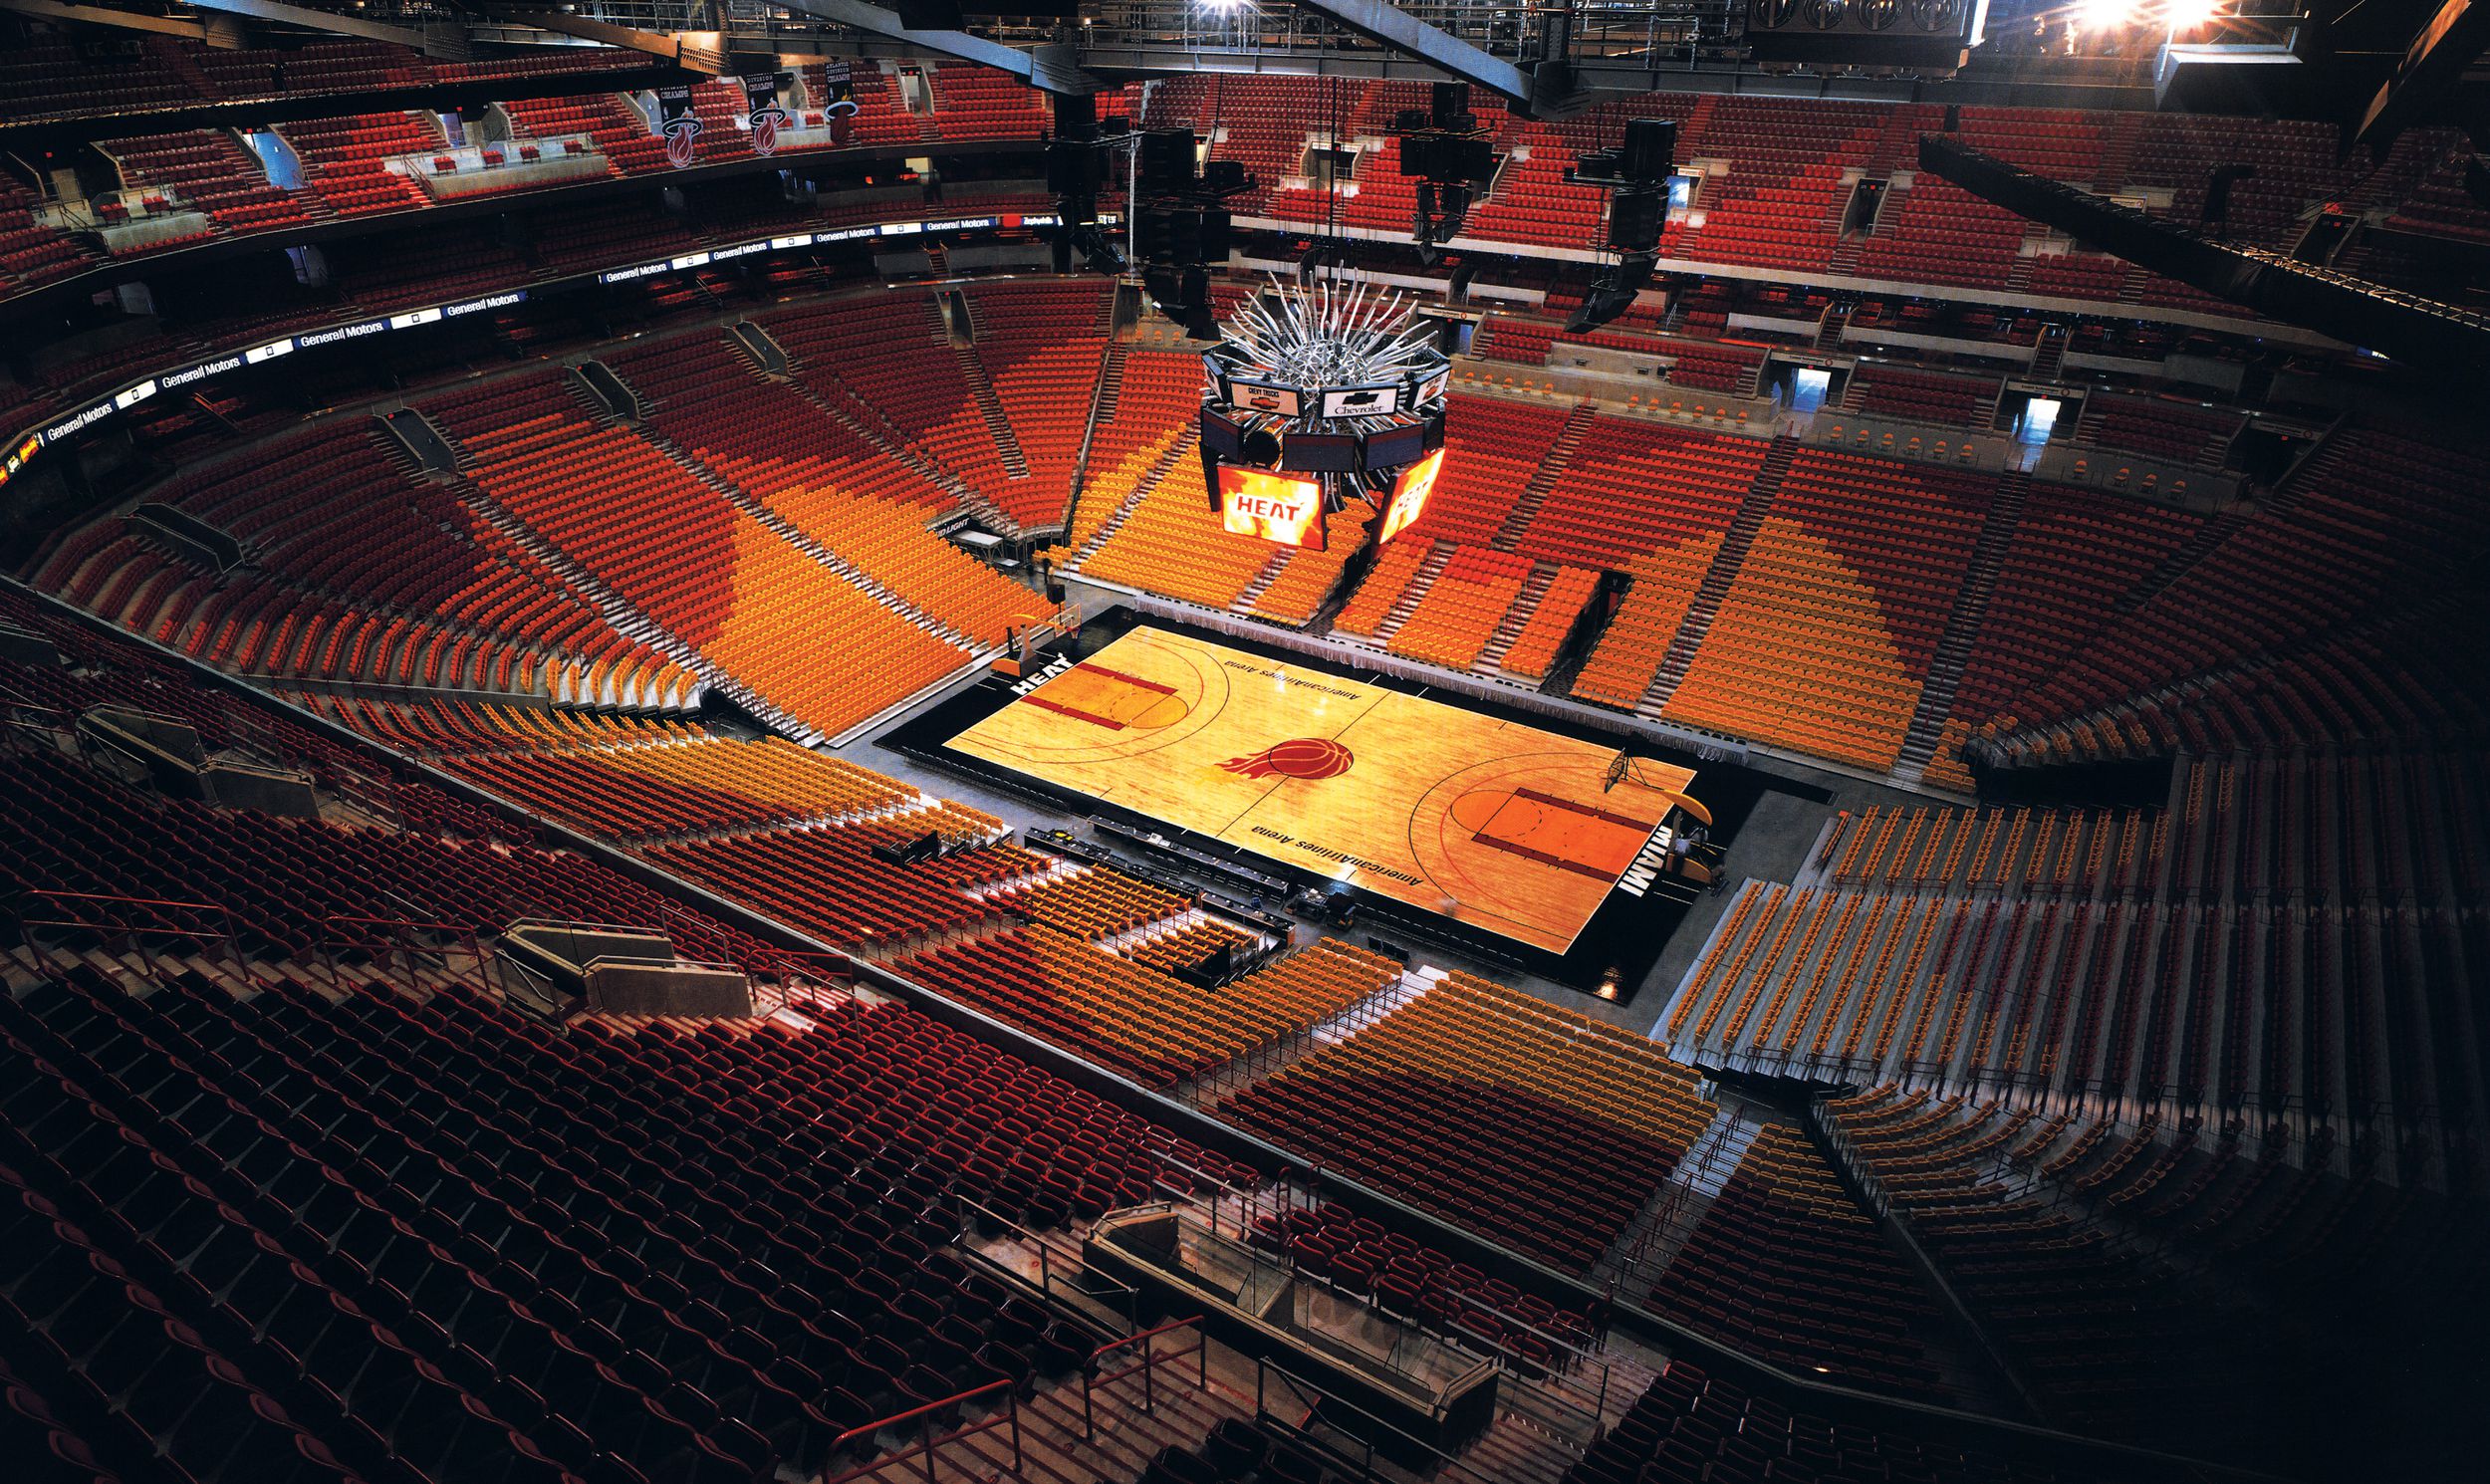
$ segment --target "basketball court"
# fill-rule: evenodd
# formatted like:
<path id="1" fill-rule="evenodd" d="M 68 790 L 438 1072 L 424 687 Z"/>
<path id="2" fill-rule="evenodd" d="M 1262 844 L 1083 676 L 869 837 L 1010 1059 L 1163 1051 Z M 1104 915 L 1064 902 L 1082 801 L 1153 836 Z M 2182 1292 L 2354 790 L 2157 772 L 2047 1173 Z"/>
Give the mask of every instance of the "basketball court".
<path id="1" fill-rule="evenodd" d="M 1641 758 L 1611 788 L 1618 749 L 1163 629 L 1137 626 L 948 739 L 958 753 L 1365 889 L 1553 954 L 1565 955 L 1695 776 L 1691 770 Z"/>

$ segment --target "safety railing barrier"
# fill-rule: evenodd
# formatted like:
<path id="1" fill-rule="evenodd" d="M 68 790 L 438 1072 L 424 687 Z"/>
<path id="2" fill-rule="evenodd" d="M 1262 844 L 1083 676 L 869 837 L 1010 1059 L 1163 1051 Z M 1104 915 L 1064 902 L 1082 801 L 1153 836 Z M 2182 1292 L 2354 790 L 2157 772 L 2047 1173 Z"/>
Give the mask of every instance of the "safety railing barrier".
<path id="1" fill-rule="evenodd" d="M 1127 1325 L 1137 1324 L 1139 1290 L 1135 1287 L 1072 1259 L 1062 1258 L 1043 1235 L 973 1199 L 955 1192 L 951 1198 L 966 1232 L 999 1233 L 1034 1251 L 1038 1270 L 1036 1284 L 1042 1296 L 1060 1304 L 1060 1295 L 1070 1293 L 1120 1315 Z M 997 1258 L 971 1248 L 982 1259 L 1005 1266 Z M 1062 1270 L 1069 1264 L 1071 1273 Z"/>
<path id="2" fill-rule="evenodd" d="M 1097 1435 L 1094 1407 L 1094 1393 L 1138 1374 L 1141 1379 L 1144 1412 L 1155 1410 L 1155 1373 L 1160 1367 L 1192 1357 L 1196 1363 L 1195 1389 L 1207 1389 L 1207 1343 L 1199 1329 L 1202 1315 L 1168 1322 L 1097 1348 L 1082 1368 L 1084 1438 L 1095 1442 Z M 1190 1329 L 1193 1333 L 1192 1346 L 1162 1353 L 1152 1343 L 1159 1337 Z M 1108 1357 L 1138 1346 L 1139 1357 L 1120 1369 L 1109 1371 L 1102 1368 Z"/>
<path id="3" fill-rule="evenodd" d="M 352 989 L 347 968 L 339 963 L 340 952 L 378 954 L 384 967 L 393 970 L 402 957 L 409 974 L 426 966 L 455 976 L 462 985 L 489 992 L 492 986 L 491 955 L 472 928 L 457 924 L 351 915 L 324 917 L 316 946 L 332 988 L 344 993 Z M 452 952 L 463 952 L 469 967 L 463 970 L 452 963 Z"/>
<path id="4" fill-rule="evenodd" d="M 22 928 L 76 929 L 137 942 L 149 938 L 179 938 L 223 943 L 237 973 L 247 978 L 249 974 L 231 912 L 224 904 L 32 888 L 8 898 L 9 911 Z M 34 915 L 39 903 L 66 914 L 61 916 Z"/>
<path id="5" fill-rule="evenodd" d="M 999 1412 L 939 1433 L 929 1423 L 926 1435 L 911 1444 L 847 1471 L 824 1478 L 820 1484 L 843 1484 L 883 1473 L 894 1467 L 921 1460 L 925 1484 L 937 1484 L 936 1457 L 942 1450 L 995 1430 L 1008 1430 L 1012 1471 L 1017 1473 L 1024 1461 L 1017 1385 L 1006 1377 L 846 1431 L 834 1440 L 830 1452 L 834 1458 L 851 1445 L 888 1429 L 904 1429 L 920 1419 L 960 1410 L 983 1398 L 1001 1393 L 1005 1402 Z"/>
<path id="6" fill-rule="evenodd" d="M 1611 1393 L 1611 1366 L 1577 1336 L 1559 1331 L 1488 1301 L 1483 1295 L 1460 1294 L 1463 1309 L 1476 1311 L 1497 1321 L 1506 1334 L 1533 1337 L 1549 1349 L 1552 1359 L 1544 1363 L 1462 1334 L 1429 1326 L 1420 1315 L 1401 1315 L 1367 1293 L 1361 1293 L 1299 1263 L 1288 1249 L 1259 1242 L 1252 1224 L 1260 1215 L 1284 1217 L 1296 1209 L 1310 1209 L 1322 1203 L 1313 1195 L 1286 1181 L 1240 1199 L 1240 1214 L 1234 1225 L 1234 1237 L 1290 1270 L 1299 1279 L 1312 1282 L 1385 1320 L 1420 1327 L 1501 1369 L 1546 1397 L 1551 1408 L 1581 1413 L 1588 1431 L 1604 1430 Z"/>
<path id="7" fill-rule="evenodd" d="M 1255 1415 L 1258 1422 L 1267 1423 L 1323 1454 L 1336 1471 L 1363 1484 L 1381 1478 L 1396 1480 L 1410 1475 L 1457 1484 L 1507 1484 L 1369 1411 L 1334 1396 L 1264 1357 L 1256 1360 Z M 1391 1438 L 1393 1446 L 1378 1450 L 1378 1439 Z M 1377 1470 L 1378 1453 L 1388 1467 Z M 1295 1414 L 1273 1408 L 1288 1405 Z"/>

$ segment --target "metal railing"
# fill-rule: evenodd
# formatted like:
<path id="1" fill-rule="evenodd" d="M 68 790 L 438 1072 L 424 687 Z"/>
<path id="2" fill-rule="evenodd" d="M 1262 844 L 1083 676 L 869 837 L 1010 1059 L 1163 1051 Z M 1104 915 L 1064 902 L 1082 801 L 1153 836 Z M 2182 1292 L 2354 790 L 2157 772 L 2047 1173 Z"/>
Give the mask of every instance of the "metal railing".
<path id="1" fill-rule="evenodd" d="M 1514 1352 L 1447 1329 L 1439 1333 L 1444 1342 L 1478 1357 L 1480 1364 L 1494 1366 L 1543 1397 L 1550 1408 L 1578 1412 L 1588 1419 L 1583 1429 L 1592 1437 L 1604 1430 L 1611 1391 L 1611 1365 L 1580 1342 L 1469 1293 L 1461 1296 L 1463 1306 L 1495 1319 L 1507 1333 L 1534 1337 L 1549 1349 L 1553 1360 L 1542 1364 Z M 1256 1243 L 1253 1223 L 1261 1216 L 1280 1216 L 1321 1203 L 1316 1196 L 1284 1180 L 1261 1192 L 1223 1192 L 1238 1202 L 1232 1239 L 1262 1254 L 1263 1258 L 1389 1323 L 1422 1332 L 1428 1329 L 1420 1315 L 1402 1315 L 1382 1305 L 1374 1296 L 1350 1289 L 1298 1263 L 1289 1251 Z M 1214 1189 L 1208 1211 L 1211 1236 L 1219 1237 L 1216 1219 L 1224 1193 Z"/>
<path id="2" fill-rule="evenodd" d="M 1005 1398 L 1001 1411 L 941 1433 L 931 1429 L 916 1442 L 843 1473 L 825 1477 L 820 1484 L 849 1484 L 921 1459 L 925 1484 L 937 1484 L 936 1459 L 940 1450 L 997 1429 L 1009 1431 L 1012 1470 L 1016 1473 L 1024 1464 L 1017 1383 L 1008 1378 L 1001 1379 L 848 1430 L 834 1440 L 830 1452 L 834 1457 L 850 1445 L 888 1429 L 902 1429 L 915 1421 L 958 1409 L 1000 1391 Z"/>
<path id="3" fill-rule="evenodd" d="M 1397 1452 L 1407 1459 L 1423 1460 L 1422 1467 L 1404 1463 L 1378 1476 L 1393 1480 L 1414 1473 L 1430 1480 L 1451 1480 L 1458 1484 L 1507 1484 L 1371 1412 L 1337 1397 L 1265 1358 L 1256 1359 L 1255 1418 L 1303 1441 L 1326 1457 L 1340 1470 L 1364 1484 L 1377 1478 L 1378 1438 L 1392 1438 L 1396 1446 L 1381 1453 L 1387 1461 Z M 1294 1417 L 1273 1409 L 1274 1400 L 1293 1400 L 1300 1409 Z M 1282 1396 L 1274 1398 L 1274 1379 Z"/>
<path id="4" fill-rule="evenodd" d="M 951 1198 L 966 1228 L 989 1226 L 1000 1229 L 1035 1252 L 1038 1270 L 1037 1288 L 1051 1302 L 1060 1302 L 1057 1295 L 1068 1292 L 1120 1314 L 1127 1325 L 1137 1325 L 1139 1289 L 1073 1260 L 1071 1265 L 1078 1270 L 1079 1278 L 1060 1274 L 1055 1249 L 1039 1234 L 974 1199 L 954 1192 Z M 999 1267 L 1009 1266 L 970 1246 L 966 1250 L 979 1259 Z"/>
<path id="5" fill-rule="evenodd" d="M 1203 1317 L 1199 1315 L 1174 1320 L 1101 1346 L 1092 1353 L 1082 1370 L 1084 1437 L 1094 1443 L 1097 1436 L 1094 1408 L 1094 1393 L 1137 1374 L 1141 1377 L 1144 1412 L 1155 1410 L 1155 1374 L 1159 1367 L 1192 1357 L 1196 1363 L 1195 1389 L 1207 1389 L 1207 1342 L 1199 1328 Z M 1194 1333 L 1191 1347 L 1161 1353 L 1151 1346 L 1156 1338 L 1188 1329 Z M 1108 1356 L 1138 1346 L 1139 1358 L 1120 1370 L 1106 1371 L 1101 1368 Z"/>
<path id="6" fill-rule="evenodd" d="M 332 987 L 343 993 L 351 989 L 347 970 L 339 962 L 340 952 L 378 953 L 384 971 L 394 971 L 402 955 L 409 976 L 427 966 L 457 977 L 460 983 L 490 993 L 493 957 L 472 928 L 457 924 L 350 915 L 324 917 L 316 946 Z M 472 968 L 464 971 L 452 966 L 450 954 L 463 949 Z"/>
<path id="7" fill-rule="evenodd" d="M 9 900 L 9 912 L 22 928 L 74 929 L 136 942 L 149 938 L 176 938 L 223 942 L 237 975 L 251 977 L 240 946 L 239 933 L 229 908 L 222 904 L 30 887 Z M 30 914 L 29 907 L 45 902 L 67 915 L 51 917 Z"/>

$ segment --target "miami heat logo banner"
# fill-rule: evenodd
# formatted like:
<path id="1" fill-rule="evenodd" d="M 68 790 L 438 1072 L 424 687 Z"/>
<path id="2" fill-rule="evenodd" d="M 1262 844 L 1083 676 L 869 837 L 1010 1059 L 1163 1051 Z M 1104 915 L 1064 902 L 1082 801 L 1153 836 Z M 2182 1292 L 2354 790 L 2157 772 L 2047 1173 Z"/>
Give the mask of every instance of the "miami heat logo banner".
<path id="1" fill-rule="evenodd" d="M 1355 764 L 1352 750 L 1335 740 L 1318 738 L 1299 738 L 1275 744 L 1251 755 L 1228 759 L 1217 766 L 1251 780 L 1274 776 L 1311 781 L 1318 781 L 1344 775 Z"/>
<path id="2" fill-rule="evenodd" d="M 832 143 L 844 146 L 849 142 L 853 129 L 853 123 L 861 108 L 855 97 L 855 90 L 850 64 L 834 63 L 825 68 L 826 97 L 821 101 L 821 111 L 830 127 Z"/>
<path id="3" fill-rule="evenodd" d="M 1218 499 L 1224 529 L 1233 534 L 1258 537 L 1281 545 L 1322 550 L 1327 539 L 1322 520 L 1322 488 L 1319 482 L 1225 465 L 1218 470 Z"/>
<path id="4" fill-rule="evenodd" d="M 773 154 L 778 144 L 779 130 L 790 123 L 789 115 L 778 101 L 779 73 L 743 74 L 741 81 L 745 95 L 752 150 L 758 155 L 767 156 Z"/>
<path id="5" fill-rule="evenodd" d="M 694 163 L 697 157 L 697 137 L 703 127 L 693 105 L 691 88 L 687 85 L 673 85 L 655 90 L 659 114 L 659 131 L 663 135 L 669 164 L 675 168 L 684 168 Z"/>

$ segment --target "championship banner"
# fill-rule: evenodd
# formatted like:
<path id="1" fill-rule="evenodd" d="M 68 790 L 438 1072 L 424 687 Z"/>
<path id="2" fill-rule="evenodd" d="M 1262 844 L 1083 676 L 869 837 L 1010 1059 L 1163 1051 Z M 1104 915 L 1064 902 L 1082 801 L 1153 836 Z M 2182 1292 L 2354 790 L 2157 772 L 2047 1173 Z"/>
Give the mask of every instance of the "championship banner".
<path id="1" fill-rule="evenodd" d="M 850 141 L 854 121 L 862 106 L 856 100 L 851 64 L 841 62 L 827 65 L 825 69 L 826 96 L 821 102 L 821 112 L 830 128 L 832 143 L 844 146 Z"/>
<path id="2" fill-rule="evenodd" d="M 777 147 L 779 130 L 790 123 L 790 117 L 779 101 L 779 80 L 783 75 L 776 72 L 742 75 L 741 81 L 745 96 L 752 150 L 758 155 L 769 156 Z"/>
<path id="3" fill-rule="evenodd" d="M 659 131 L 663 135 L 669 164 L 675 168 L 686 168 L 695 162 L 697 155 L 697 137 L 703 127 L 692 103 L 692 91 L 689 85 L 671 85 L 654 90 L 659 112 Z"/>

